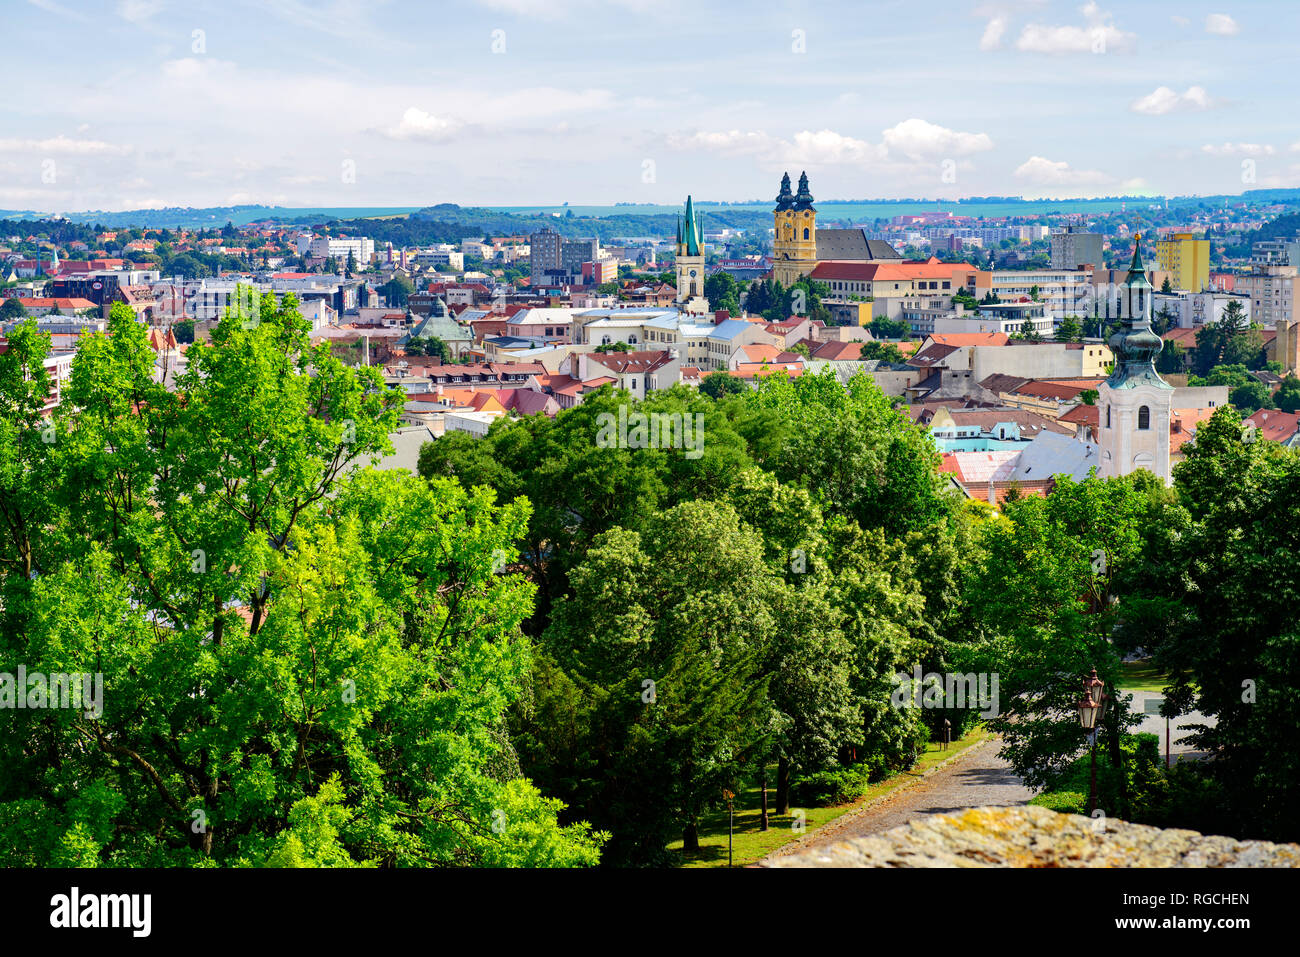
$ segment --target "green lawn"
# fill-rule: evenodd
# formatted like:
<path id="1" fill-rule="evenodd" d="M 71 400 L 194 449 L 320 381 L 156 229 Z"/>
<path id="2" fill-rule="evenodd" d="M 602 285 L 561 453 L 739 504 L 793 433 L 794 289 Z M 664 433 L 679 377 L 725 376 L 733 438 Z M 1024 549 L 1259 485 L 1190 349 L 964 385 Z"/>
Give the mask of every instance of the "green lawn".
<path id="1" fill-rule="evenodd" d="M 769 776 L 769 829 L 765 832 L 759 830 L 760 789 L 755 786 L 738 794 L 736 798 L 733 858 L 735 867 L 755 862 L 779 847 L 802 836 L 793 829 L 795 819 L 793 815 L 779 817 L 773 813 L 775 790 L 770 783 L 776 779 L 774 771 Z M 936 743 L 928 744 L 916 767 L 873 785 L 866 794 L 852 802 L 830 807 L 804 809 L 806 832 L 810 832 L 863 804 L 873 800 L 914 780 L 935 764 L 987 738 L 989 734 L 980 727 L 953 743 L 947 751 L 941 751 Z M 687 856 L 683 853 L 680 839 L 667 846 L 682 867 L 726 867 L 728 862 L 728 813 L 723 804 L 718 811 L 705 813 L 700 822 L 700 850 Z"/>
<path id="2" fill-rule="evenodd" d="M 1127 662 L 1120 663 L 1124 677 L 1121 686 L 1121 690 L 1128 691 L 1138 691 L 1161 694 L 1165 686 L 1166 676 L 1157 671 L 1150 660 Z"/>

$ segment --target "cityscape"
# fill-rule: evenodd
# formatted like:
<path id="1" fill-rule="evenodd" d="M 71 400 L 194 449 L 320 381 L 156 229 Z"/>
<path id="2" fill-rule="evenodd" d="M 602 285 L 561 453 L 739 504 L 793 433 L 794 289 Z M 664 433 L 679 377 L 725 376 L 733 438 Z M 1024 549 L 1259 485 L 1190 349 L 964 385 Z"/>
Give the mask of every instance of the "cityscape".
<path id="1" fill-rule="evenodd" d="M 1264 2 L 1219 6 L 1006 0 L 873 9 L 491 0 L 459 4 L 127 1 L 96 6 L 27 0 L 3 11 L 13 82 L 0 129 L 0 858 L 23 925 L 169 938 L 186 932 L 186 895 L 248 896 L 250 913 L 324 898 L 410 912 L 449 870 L 540 869 L 609 874 L 651 870 L 675 892 L 686 870 L 933 869 L 923 892 L 939 901 L 950 868 L 987 871 L 965 904 L 981 912 L 1018 899 L 1046 929 L 1243 931 L 1282 921 L 1285 871 L 1300 858 L 1300 143 L 1283 107 L 1298 91 L 1286 44 L 1300 12 Z M 1025 878 L 1038 868 L 1108 871 L 1079 918 L 1076 885 Z M 310 885 L 283 873 L 260 894 L 254 873 L 324 867 L 346 883 Z M 900 909 L 923 891 L 867 876 L 870 892 Z M 369 870 L 401 870 L 400 891 L 370 883 Z"/>

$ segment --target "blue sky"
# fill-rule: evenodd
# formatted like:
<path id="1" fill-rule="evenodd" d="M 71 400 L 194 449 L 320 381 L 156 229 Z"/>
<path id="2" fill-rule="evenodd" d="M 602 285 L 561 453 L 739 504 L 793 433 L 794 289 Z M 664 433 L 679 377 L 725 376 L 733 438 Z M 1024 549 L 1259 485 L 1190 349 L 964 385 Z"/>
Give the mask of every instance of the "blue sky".
<path id="1" fill-rule="evenodd" d="M 712 201 L 774 197 L 782 169 L 808 169 L 816 197 L 835 198 L 1234 193 L 1252 187 L 1300 186 L 1300 127 L 1293 121 L 1300 87 L 1295 50 L 1300 4 L 1271 2 L 1095 3 L 1011 0 L 881 2 L 711 3 L 704 0 L 466 0 L 449 5 L 372 0 L 221 2 L 4 0 L 7 93 L 0 102 L 0 208 L 48 211 L 249 203 L 309 206 L 679 203 L 687 192 Z"/>

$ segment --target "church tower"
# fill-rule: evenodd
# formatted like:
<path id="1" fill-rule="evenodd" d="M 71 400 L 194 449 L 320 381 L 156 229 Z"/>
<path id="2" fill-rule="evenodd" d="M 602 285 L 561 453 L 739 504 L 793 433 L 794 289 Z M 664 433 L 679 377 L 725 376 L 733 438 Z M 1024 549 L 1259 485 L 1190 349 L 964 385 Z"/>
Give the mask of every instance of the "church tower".
<path id="1" fill-rule="evenodd" d="M 681 311 L 693 314 L 706 314 L 710 309 L 704 294 L 705 260 L 703 249 L 703 236 L 697 215 L 694 210 L 692 198 L 688 196 L 686 203 L 684 217 L 678 221 L 677 231 L 675 264 L 676 272 L 676 304 Z"/>
<path id="2" fill-rule="evenodd" d="M 800 175 L 798 193 L 792 196 L 789 174 L 784 174 L 774 210 L 774 225 L 775 229 L 773 278 L 787 288 L 801 277 L 810 274 L 817 265 L 816 214 L 806 172 Z"/>
<path id="3" fill-rule="evenodd" d="M 1110 338 L 1109 345 L 1116 358 L 1114 371 L 1098 390 L 1101 461 L 1100 475 L 1105 478 L 1127 475 L 1139 469 L 1146 469 L 1170 484 L 1170 428 L 1173 388 L 1160 377 L 1154 366 L 1155 358 L 1163 348 L 1163 340 L 1150 329 L 1153 290 L 1141 257 L 1140 236 L 1135 236 L 1135 250 L 1127 277 L 1120 290 L 1120 306 L 1126 318 L 1120 331 Z"/>

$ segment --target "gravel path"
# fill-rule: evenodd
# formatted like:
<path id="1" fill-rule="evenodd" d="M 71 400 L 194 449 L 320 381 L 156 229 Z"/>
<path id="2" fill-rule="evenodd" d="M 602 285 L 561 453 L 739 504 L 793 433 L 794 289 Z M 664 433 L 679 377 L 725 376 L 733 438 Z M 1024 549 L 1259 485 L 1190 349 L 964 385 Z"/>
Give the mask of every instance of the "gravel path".
<path id="1" fill-rule="evenodd" d="M 898 826 L 920 816 L 979 806 L 1014 806 L 1026 804 L 1034 793 L 1024 786 L 1006 762 L 996 755 L 1000 741 L 991 739 L 973 747 L 952 761 L 912 784 L 891 792 L 880 801 L 850 812 L 809 834 L 800 841 L 788 844 L 774 852 L 772 856 L 780 856 L 835 842 L 864 836 Z"/>

